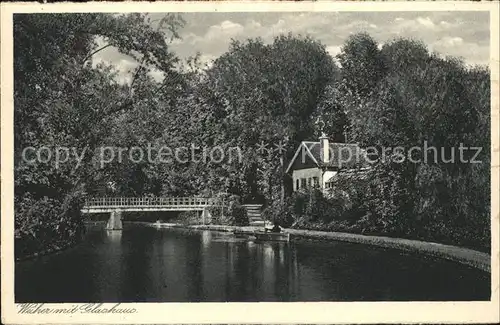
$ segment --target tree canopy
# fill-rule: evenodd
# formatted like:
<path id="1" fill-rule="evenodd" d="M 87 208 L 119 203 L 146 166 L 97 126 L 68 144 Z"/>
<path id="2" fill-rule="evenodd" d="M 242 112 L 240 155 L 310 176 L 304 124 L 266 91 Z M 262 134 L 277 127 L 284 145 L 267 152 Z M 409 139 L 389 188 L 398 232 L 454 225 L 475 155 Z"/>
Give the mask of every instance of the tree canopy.
<path id="1" fill-rule="evenodd" d="M 408 234 L 428 238 L 440 231 L 449 242 L 488 246 L 489 241 L 490 103 L 489 69 L 483 67 L 469 67 L 455 58 L 443 58 L 429 51 L 424 43 L 409 39 L 395 39 L 381 46 L 367 33 L 355 34 L 348 38 L 336 59 L 329 55 L 323 44 L 311 38 L 293 34 L 277 36 L 270 44 L 258 38 L 235 42 L 206 70 L 197 65 L 196 57 L 183 63 L 169 46 L 184 23 L 178 15 L 167 15 L 155 22 L 146 14 L 118 15 L 91 13 L 86 14 L 42 14 L 16 15 L 14 20 L 15 178 L 17 235 L 32 238 L 47 238 L 63 225 L 68 237 L 81 225 L 81 218 L 75 216 L 85 195 L 162 196 L 215 196 L 223 192 L 237 195 L 247 202 L 260 202 L 269 207 L 288 203 L 292 197 L 290 179 L 283 167 L 290 160 L 301 141 L 317 139 L 321 132 L 326 132 L 335 141 L 355 142 L 363 146 L 412 148 L 427 143 L 450 154 L 459 145 L 481 147 L 480 164 L 425 161 L 421 163 L 377 161 L 365 180 L 339 177 L 337 189 L 350 194 L 350 204 L 336 198 L 331 214 L 311 206 L 304 213 L 316 214 L 314 221 L 334 223 L 352 216 L 351 228 L 391 234 Z M 103 165 L 98 159 L 103 147 L 153 149 L 154 155 L 164 146 L 171 148 L 185 147 L 200 156 L 205 148 L 220 147 L 226 153 L 232 148 L 240 148 L 242 159 L 237 159 L 153 162 L 126 154 L 122 160 L 114 159 Z M 39 148 L 44 146 L 73 148 L 79 153 L 86 152 L 79 163 L 71 152 L 64 152 L 72 162 L 56 166 L 54 162 L 26 161 L 21 158 L 27 147 Z M 118 82 L 116 65 L 94 61 L 95 53 L 111 46 L 138 62 L 128 83 Z M 314 192 L 312 200 L 328 211 L 328 205 Z M 258 152 L 259 144 L 268 144 L 267 152 Z M 159 72 L 164 78 L 153 78 L 151 71 Z M 471 236 L 459 229 L 474 229 Z"/>

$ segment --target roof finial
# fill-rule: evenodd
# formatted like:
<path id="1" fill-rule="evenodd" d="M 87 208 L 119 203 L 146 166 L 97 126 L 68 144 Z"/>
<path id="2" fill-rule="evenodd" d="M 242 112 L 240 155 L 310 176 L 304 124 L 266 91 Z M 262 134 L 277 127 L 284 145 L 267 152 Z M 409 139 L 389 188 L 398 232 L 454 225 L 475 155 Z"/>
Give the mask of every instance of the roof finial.
<path id="1" fill-rule="evenodd" d="M 315 123 L 322 137 L 325 135 L 324 129 L 325 127 L 325 123 L 321 115 L 320 114 L 317 118 Z"/>

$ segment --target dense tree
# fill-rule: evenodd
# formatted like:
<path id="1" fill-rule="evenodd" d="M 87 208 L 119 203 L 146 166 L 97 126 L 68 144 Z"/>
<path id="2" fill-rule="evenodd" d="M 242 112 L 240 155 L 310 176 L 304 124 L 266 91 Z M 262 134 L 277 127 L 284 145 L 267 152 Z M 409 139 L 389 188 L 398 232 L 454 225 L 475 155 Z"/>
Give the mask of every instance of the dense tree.
<path id="1" fill-rule="evenodd" d="M 233 41 L 228 51 L 215 60 L 211 68 L 201 69 L 196 56 L 181 64 L 168 45 L 184 22 L 178 17 L 170 14 L 155 22 L 143 14 L 114 15 L 104 14 L 38 14 L 16 16 L 14 20 L 15 162 L 16 234 L 24 244 L 15 247 L 28 253 L 63 239 L 73 238 L 81 228 L 80 209 L 84 195 L 100 194 L 99 189 L 113 183 L 110 195 L 212 196 L 233 202 L 258 201 L 268 203 L 267 215 L 280 217 L 284 224 L 300 227 L 417 237 L 479 247 L 489 246 L 490 110 L 489 70 L 481 67 L 469 68 L 460 61 L 430 53 L 424 44 L 415 40 L 397 39 L 381 46 L 366 33 L 352 35 L 346 42 L 337 58 L 338 68 L 321 43 L 307 37 L 283 35 L 266 44 L 261 40 Z M 301 141 L 315 138 L 324 131 L 336 141 L 356 142 L 364 147 L 408 149 L 426 144 L 458 160 L 458 146 L 481 147 L 480 164 L 434 161 L 431 152 L 420 152 L 421 162 L 399 161 L 400 155 L 393 150 L 362 173 L 341 173 L 329 198 L 318 192 L 290 194 L 290 182 L 283 169 Z M 70 147 L 83 157 L 77 169 L 73 151 L 72 163 L 58 164 L 21 160 L 25 147 Z M 111 64 L 93 62 L 94 54 L 111 46 L 135 59 L 137 64 L 128 83 L 118 82 L 116 68 Z M 158 161 L 158 150 L 163 147 L 185 149 L 180 160 L 171 155 L 167 161 Z M 113 159 L 103 165 L 99 160 L 102 147 L 115 148 Z M 151 149 L 152 156 L 139 159 L 129 153 L 136 146 L 145 154 Z M 220 161 L 209 155 L 216 146 L 224 156 Z M 118 147 L 127 148 L 119 160 L 116 155 Z M 244 219 L 241 208 L 234 208 L 235 214 Z M 152 77 L 151 71 L 162 74 L 161 80 Z M 467 152 L 464 157 L 469 160 L 475 152 Z"/>
<path id="2" fill-rule="evenodd" d="M 290 158 L 299 141 L 310 138 L 314 132 L 314 125 L 311 121 L 311 116 L 315 111 L 326 86 L 335 78 L 336 68 L 323 45 L 309 38 L 296 37 L 289 35 L 277 37 L 272 44 L 266 45 L 260 40 L 250 40 L 245 43 L 233 42 L 228 52 L 215 61 L 212 68 L 207 73 L 207 85 L 213 92 L 219 111 L 217 115 L 219 129 L 217 133 L 218 141 L 229 142 L 242 148 L 246 154 L 241 170 L 244 176 L 240 183 L 245 184 L 254 200 L 260 194 L 266 193 L 267 199 L 271 201 L 273 196 L 279 197 L 283 195 L 285 183 L 281 164 Z M 255 148 L 260 143 L 268 143 L 269 155 L 262 151 L 256 153 Z M 284 144 L 284 150 L 280 153 L 274 145 Z"/>
<path id="3" fill-rule="evenodd" d="M 363 96 L 370 94 L 375 88 L 379 81 L 384 77 L 386 70 L 386 64 L 384 59 L 378 48 L 378 44 L 372 37 L 365 33 L 359 33 L 351 36 L 347 39 L 340 53 L 337 57 L 341 67 L 342 84 L 347 92 L 354 95 Z"/>
<path id="4" fill-rule="evenodd" d="M 165 80 L 157 89 L 167 88 L 176 75 L 173 69 L 178 59 L 170 51 L 165 39 L 169 32 L 173 36 L 182 22 L 174 16 L 167 16 L 159 22 L 157 28 L 153 28 L 147 16 L 140 14 L 120 15 L 98 14 L 32 14 L 28 15 L 16 15 L 14 21 L 14 86 L 16 235 L 33 243 L 23 249 L 33 250 L 39 245 L 52 245 L 62 238 L 74 238 L 74 232 L 82 227 L 79 212 L 85 191 L 94 181 L 99 169 L 92 165 L 93 153 L 108 134 L 115 114 L 128 110 L 148 94 L 135 77 L 131 85 L 121 85 L 116 80 L 114 67 L 99 64 L 93 68 L 92 61 L 93 55 L 104 48 L 114 46 L 121 52 L 132 56 L 140 62 L 135 75 L 139 76 L 154 68 L 166 74 Z M 62 155 L 67 154 L 62 148 L 71 148 L 70 153 L 84 154 L 83 159 L 78 165 L 71 155 L 64 164 L 57 165 L 53 156 L 50 160 L 46 149 L 41 163 L 31 155 L 28 162 L 21 157 L 29 146 L 38 149 L 46 147 L 54 154 L 57 147 Z M 99 47 L 99 38 L 107 44 Z"/>
<path id="5" fill-rule="evenodd" d="M 339 177 L 336 189 L 339 193 L 350 192 L 352 197 L 356 196 L 354 192 L 365 193 L 362 200 L 352 207 L 358 212 L 361 206 L 365 212 L 356 224 L 362 229 L 377 233 L 411 236 L 486 248 L 489 244 L 489 170 L 490 166 L 489 149 L 489 72 L 482 68 L 467 68 L 459 60 L 452 58 L 442 58 L 428 51 L 424 44 L 415 40 L 398 39 L 386 44 L 379 51 L 377 44 L 365 34 L 351 36 L 339 56 L 342 66 L 341 72 L 342 78 L 328 99 L 331 107 L 339 107 L 347 116 L 346 127 L 349 131 L 349 140 L 358 142 L 365 147 L 372 146 L 378 149 L 379 159 L 372 167 L 362 182 L 357 182 L 350 173 Z M 477 158 L 483 163 L 469 163 L 476 150 L 464 151 L 463 158 L 467 161 L 460 161 L 459 146 L 470 147 L 482 147 L 481 153 Z M 412 158 L 419 162 L 411 161 L 407 155 L 410 149 L 416 147 L 420 149 Z M 395 149 L 399 145 L 406 156 L 402 158 Z M 380 153 L 387 148 L 385 160 L 381 160 Z M 426 146 L 436 148 L 425 151 Z"/>

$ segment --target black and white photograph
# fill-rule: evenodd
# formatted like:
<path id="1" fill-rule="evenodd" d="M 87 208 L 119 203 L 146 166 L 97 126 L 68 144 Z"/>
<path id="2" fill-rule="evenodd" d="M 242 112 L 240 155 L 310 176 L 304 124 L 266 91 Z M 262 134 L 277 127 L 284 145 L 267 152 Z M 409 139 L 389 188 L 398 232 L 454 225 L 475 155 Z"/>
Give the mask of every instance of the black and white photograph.
<path id="1" fill-rule="evenodd" d="M 206 303 L 281 303 L 276 306 L 302 302 L 442 302 L 481 303 L 498 302 L 498 206 L 498 141 L 498 90 L 498 62 L 491 44 L 497 44 L 498 1 L 461 10 L 404 6 L 402 10 L 339 9 L 321 10 L 308 7 L 254 11 L 236 10 L 193 9 L 151 10 L 137 2 L 131 11 L 112 4 L 102 11 L 80 5 L 79 9 L 14 10 L 2 4 L 12 43 L 5 44 L 2 33 L 2 70 L 6 53 L 11 56 L 10 72 L 2 72 L 2 97 L 9 81 L 10 108 L 2 101 L 2 288 L 12 293 L 13 316 L 23 317 L 23 324 L 44 316 L 56 320 L 71 317 L 127 317 L 140 314 L 140 306 L 170 306 L 172 302 L 207 307 Z M 485 309 L 484 319 L 498 320 L 498 310 Z"/>

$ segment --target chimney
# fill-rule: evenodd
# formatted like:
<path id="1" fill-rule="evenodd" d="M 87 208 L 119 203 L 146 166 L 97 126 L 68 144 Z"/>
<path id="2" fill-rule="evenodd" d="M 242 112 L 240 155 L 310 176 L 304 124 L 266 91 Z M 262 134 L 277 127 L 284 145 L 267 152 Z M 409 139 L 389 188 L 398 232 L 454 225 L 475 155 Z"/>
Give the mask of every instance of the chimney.
<path id="1" fill-rule="evenodd" d="M 322 158 L 322 162 L 325 163 L 329 163 L 330 159 L 329 142 L 329 140 L 325 133 L 322 133 L 321 137 L 319 138 L 320 146 L 320 154 Z"/>

